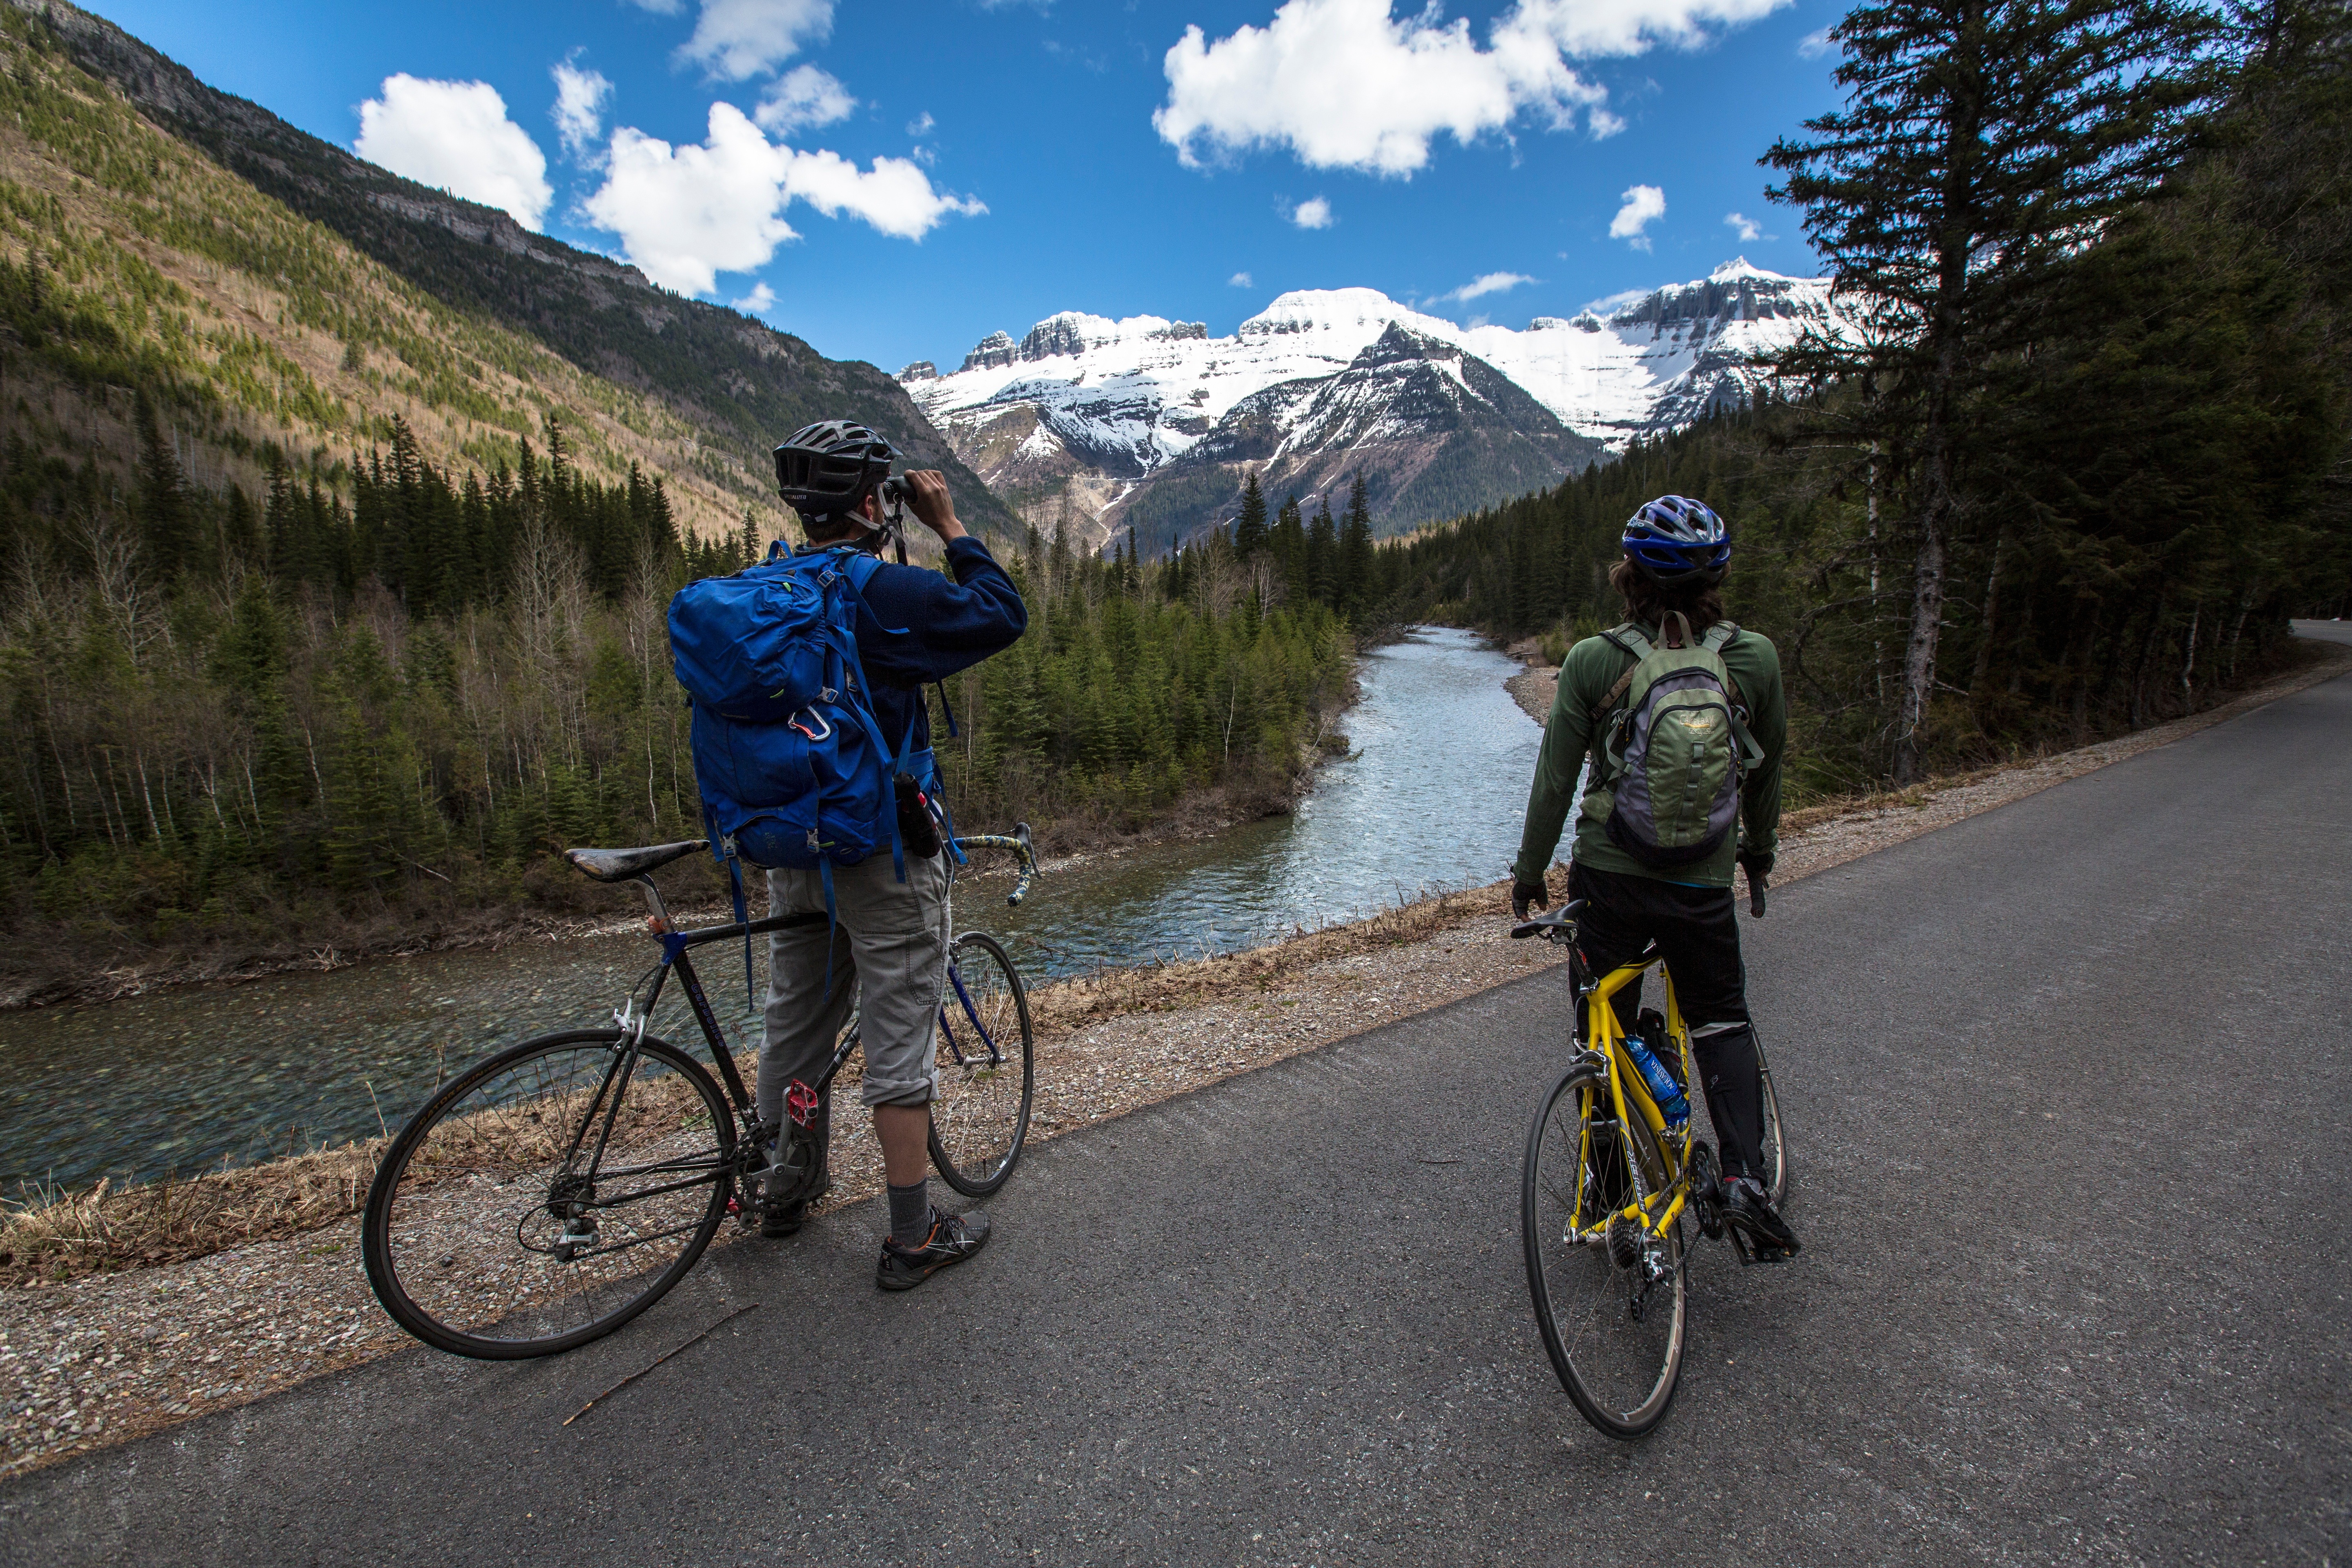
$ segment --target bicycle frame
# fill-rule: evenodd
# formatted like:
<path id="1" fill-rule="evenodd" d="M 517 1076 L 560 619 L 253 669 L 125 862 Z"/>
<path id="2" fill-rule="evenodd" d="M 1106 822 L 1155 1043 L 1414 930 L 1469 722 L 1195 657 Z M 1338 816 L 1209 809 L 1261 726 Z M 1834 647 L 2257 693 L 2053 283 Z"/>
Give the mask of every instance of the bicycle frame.
<path id="1" fill-rule="evenodd" d="M 1686 1027 L 1680 1014 L 1670 973 L 1664 971 L 1662 958 L 1637 959 L 1580 988 L 1586 1005 L 1586 1048 L 1603 1058 L 1613 1109 L 1622 1125 L 1630 1126 L 1632 1115 L 1637 1112 L 1652 1133 L 1666 1170 L 1666 1184 L 1658 1194 L 1647 1193 L 1638 1160 L 1628 1162 L 1634 1187 L 1633 1201 L 1612 1214 L 1595 1215 L 1592 1225 L 1583 1224 L 1581 1191 L 1570 1216 L 1581 1241 L 1599 1242 L 1611 1220 L 1622 1216 L 1658 1239 L 1678 1220 L 1690 1201 L 1688 1149 L 1689 1123 L 1685 1121 L 1678 1136 L 1669 1131 L 1664 1115 L 1625 1048 L 1626 1033 L 1612 1003 L 1615 995 L 1654 968 L 1661 969 L 1666 994 L 1665 1016 L 1668 1034 L 1682 1056 L 1685 1083 L 1693 1081 L 1693 1063 Z M 1590 1145 L 1579 1148 L 1580 1160 L 1590 1163 Z M 1650 1205 L 1662 1197 L 1665 1202 L 1654 1216 Z"/>
<path id="2" fill-rule="evenodd" d="M 732 1052 L 688 953 L 694 947 L 828 922 L 829 916 L 811 912 L 678 931 L 650 874 L 633 878 L 648 907 L 647 928 L 662 944 L 662 959 L 652 973 L 651 986 L 640 1008 L 635 1002 L 636 986 L 614 1018 L 631 1036 L 628 1059 L 623 1066 L 624 1083 L 634 1071 L 636 1045 L 674 970 L 683 985 L 695 1018 L 711 1051 L 726 1091 L 747 1127 L 756 1124 L 755 1103 L 735 1064 Z M 1007 903 L 1016 906 L 1025 899 L 1036 868 L 1024 824 L 1017 836 L 981 835 L 960 837 L 951 841 L 959 859 L 970 848 L 1002 848 L 1016 854 L 1020 873 Z M 945 975 L 992 1067 L 1003 1063 L 1003 1056 L 949 958 Z M 859 1044 L 859 1031 L 854 1026 L 847 1031 L 811 1089 L 822 1095 Z M 940 1029 L 959 1066 L 969 1061 L 942 1005 L 939 1005 Z"/>

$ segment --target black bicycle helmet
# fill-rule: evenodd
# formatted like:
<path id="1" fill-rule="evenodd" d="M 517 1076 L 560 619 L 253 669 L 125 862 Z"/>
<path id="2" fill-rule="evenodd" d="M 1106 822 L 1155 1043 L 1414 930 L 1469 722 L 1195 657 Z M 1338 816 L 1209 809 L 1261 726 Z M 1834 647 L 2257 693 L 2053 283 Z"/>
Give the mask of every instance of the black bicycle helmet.
<path id="1" fill-rule="evenodd" d="M 1662 587 L 1713 586 L 1722 582 L 1732 552 L 1727 528 L 1722 520 L 1700 500 L 1667 494 L 1643 504 L 1625 524 L 1621 539 L 1624 555 L 1643 575 Z"/>
<path id="2" fill-rule="evenodd" d="M 803 427 L 773 450 L 781 497 L 808 523 L 827 521 L 854 512 L 867 492 L 887 473 L 898 454 L 885 438 L 863 424 L 832 419 Z"/>

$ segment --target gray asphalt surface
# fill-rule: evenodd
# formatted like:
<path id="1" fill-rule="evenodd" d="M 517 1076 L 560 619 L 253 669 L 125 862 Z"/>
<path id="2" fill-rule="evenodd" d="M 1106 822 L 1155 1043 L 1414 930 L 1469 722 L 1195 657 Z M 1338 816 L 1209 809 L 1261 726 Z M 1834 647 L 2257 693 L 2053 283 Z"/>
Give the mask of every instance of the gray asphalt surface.
<path id="1" fill-rule="evenodd" d="M 1717 1246 L 1695 1264 L 1695 1342 L 1676 1406 L 1652 1439 L 1624 1447 L 1586 1428 L 1554 1382 L 1530 1321 L 1516 1231 L 1524 1121 L 1561 1058 L 1562 969 L 1037 1148 L 995 1205 L 999 1238 L 975 1263 L 903 1298 L 872 1289 L 878 1206 L 845 1211 L 786 1244 L 729 1247 L 620 1335 L 553 1362 L 486 1366 L 418 1350 L 0 1489 L 0 1559 L 9 1563 L 2352 1563 L 2347 1089 L 2352 1089 L 2352 679 L 2341 679 L 2116 766 L 1788 888 L 1747 931 L 1754 994 L 1790 1116 L 1801 1260 L 1743 1271 Z M 590 1396 L 740 1304 L 760 1306 L 564 1428 Z"/>

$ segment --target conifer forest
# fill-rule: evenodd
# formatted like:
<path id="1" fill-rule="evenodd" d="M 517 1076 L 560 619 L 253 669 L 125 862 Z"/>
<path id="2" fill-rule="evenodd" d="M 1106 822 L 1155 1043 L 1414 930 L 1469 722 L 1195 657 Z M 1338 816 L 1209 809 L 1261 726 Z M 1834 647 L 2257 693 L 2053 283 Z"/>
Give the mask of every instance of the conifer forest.
<path id="1" fill-rule="evenodd" d="M 2158 722 L 2205 706 L 2291 655 L 2288 617 L 2352 612 L 2352 37 L 2342 5 L 2284 0 L 2226 15 L 2163 2 L 2091 7 L 1899 2 L 1857 7 L 1838 27 L 1849 106 L 1766 154 L 1870 331 L 1864 342 L 1809 340 L 1778 365 L 1774 395 L 1627 453 L 1571 480 L 1397 545 L 1391 615 L 1461 621 L 1508 637 L 1545 636 L 1553 650 L 1619 618 L 1604 577 L 1623 518 L 1662 491 L 1705 498 L 1729 521 L 1737 552 L 1725 595 L 1730 616 L 1780 643 L 1792 700 L 1791 778 L 1814 791 L 1866 789 Z"/>
<path id="2" fill-rule="evenodd" d="M 2351 590 L 2352 67 L 2340 3 L 2287 0 L 2222 13 L 2163 0 L 2088 8 L 1967 0 L 1880 0 L 1841 22 L 1843 108 L 1759 153 L 1867 331 L 1800 342 L 1755 399 L 1504 506 L 1377 541 L 1362 497 L 1268 496 L 1249 476 L 1239 517 L 1151 560 L 1126 536 L 1097 556 L 994 510 L 979 519 L 1031 605 L 1030 635 L 950 686 L 935 736 L 960 821 L 973 831 L 1031 819 L 1048 844 L 1282 808 L 1337 738 L 1358 642 L 1423 619 L 1543 640 L 1550 655 L 1617 617 L 1605 576 L 1623 518 L 1664 490 L 1706 499 L 1735 531 L 1729 614 L 1780 643 L 1791 694 L 1797 791 L 1871 789 L 2161 721 L 2210 704 L 2290 658 L 2289 616 L 2344 614 Z M 683 419 L 405 284 L 189 152 L 15 32 L 0 128 L 58 161 L 0 187 L 0 691 L 16 742 L 0 776 L 0 910 L 19 969 L 114 961 L 160 946 L 279 954 L 605 904 L 551 855 L 559 846 L 685 839 L 702 830 L 664 616 L 683 583 L 747 565 L 788 523 L 698 451 Z M 192 256 L 178 282 L 93 238 L 117 208 Z M 229 247 L 198 209 L 249 217 L 277 249 Z"/>

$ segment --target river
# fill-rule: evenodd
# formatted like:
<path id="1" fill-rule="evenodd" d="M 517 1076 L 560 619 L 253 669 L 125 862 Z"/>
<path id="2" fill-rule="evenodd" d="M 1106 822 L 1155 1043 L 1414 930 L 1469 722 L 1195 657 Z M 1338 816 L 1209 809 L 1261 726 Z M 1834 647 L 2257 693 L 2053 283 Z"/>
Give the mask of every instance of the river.
<path id="1" fill-rule="evenodd" d="M 395 1129 L 446 1071 L 532 1032 L 601 1023 L 654 955 L 643 937 L 612 936 L 362 963 L 329 973 L 289 974 L 236 985 L 171 989 L 109 1004 L 0 1014 L 0 1194 L 188 1172 Z M 1352 753 L 1325 766 L 1299 810 L 1200 841 L 1087 858 L 1043 879 L 1023 910 L 1005 909 L 992 879 L 962 891 L 958 923 L 996 931 L 1034 979 L 1264 944 L 1297 931 L 1370 913 L 1431 891 L 1487 882 L 1507 874 L 1540 735 L 1502 686 L 1519 667 L 1467 632 L 1427 626 L 1360 661 L 1360 700 L 1345 720 Z M 698 965 L 731 1033 L 743 1012 L 740 949 L 713 948 Z M 666 999 L 656 1029 L 682 1043 L 699 1041 L 685 1005 Z"/>

